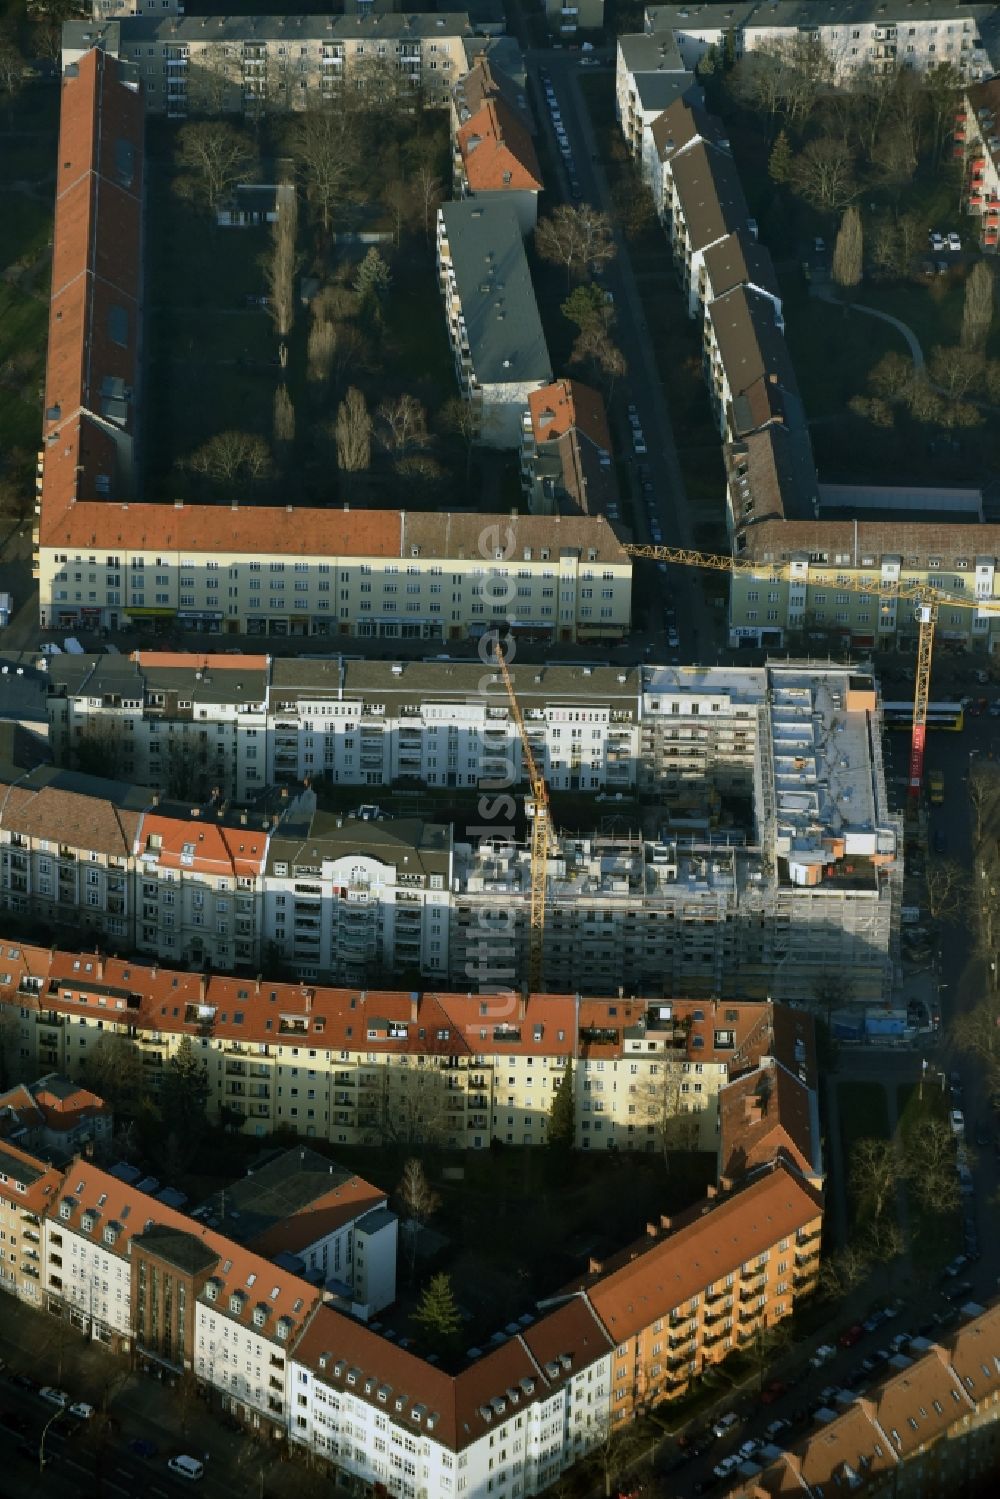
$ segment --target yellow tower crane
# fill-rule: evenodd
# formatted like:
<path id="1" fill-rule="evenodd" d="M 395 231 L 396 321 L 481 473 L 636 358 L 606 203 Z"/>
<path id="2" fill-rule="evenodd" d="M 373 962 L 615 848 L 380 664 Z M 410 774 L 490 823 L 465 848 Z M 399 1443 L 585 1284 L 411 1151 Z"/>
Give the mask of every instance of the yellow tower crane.
<path id="1" fill-rule="evenodd" d="M 500 639 L 494 647 L 496 660 L 506 689 L 513 718 L 520 736 L 531 795 L 531 803 L 525 806 L 531 812 L 530 907 L 528 980 L 531 993 L 541 992 L 543 978 L 543 968 L 547 863 L 552 841 L 551 816 L 546 783 L 537 766 Z"/>
<path id="2" fill-rule="evenodd" d="M 1000 602 L 963 598 L 928 584 L 887 581 L 881 578 L 868 582 L 837 577 L 836 589 L 889 600 L 913 601 L 919 626 L 908 788 L 911 803 L 918 799 L 922 783 L 934 635 L 939 609 L 942 604 L 983 612 L 1000 613 Z M 793 569 L 788 562 L 770 564 L 660 545 L 627 544 L 625 549 L 629 556 L 737 574 L 766 575 L 778 581 L 788 580 Z"/>

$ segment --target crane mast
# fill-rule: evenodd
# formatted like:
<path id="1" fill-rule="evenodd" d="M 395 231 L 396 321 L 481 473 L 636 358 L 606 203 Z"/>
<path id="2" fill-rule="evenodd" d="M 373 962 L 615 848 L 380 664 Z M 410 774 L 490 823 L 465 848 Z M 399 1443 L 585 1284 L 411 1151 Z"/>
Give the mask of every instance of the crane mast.
<path id="1" fill-rule="evenodd" d="M 531 818 L 529 943 L 528 980 L 531 992 L 541 992 L 543 973 L 547 862 L 551 841 L 551 819 L 547 786 L 536 762 L 501 642 L 498 637 L 494 647 L 494 653 L 506 690 L 512 715 L 519 734 L 530 788 L 533 814 Z"/>
<path id="2" fill-rule="evenodd" d="M 838 589 L 875 597 L 915 601 L 919 629 L 915 681 L 908 789 L 911 805 L 918 800 L 922 784 L 934 636 L 940 606 L 943 601 L 960 608 L 1000 612 L 1000 606 L 991 601 L 960 599 L 924 583 L 907 584 L 880 578 L 869 582 L 839 578 L 836 585 Z M 737 574 L 759 574 L 763 569 L 761 564 L 748 560 L 659 545 L 626 544 L 623 549 L 631 556 Z M 772 576 L 790 572 L 786 562 L 769 565 Z"/>

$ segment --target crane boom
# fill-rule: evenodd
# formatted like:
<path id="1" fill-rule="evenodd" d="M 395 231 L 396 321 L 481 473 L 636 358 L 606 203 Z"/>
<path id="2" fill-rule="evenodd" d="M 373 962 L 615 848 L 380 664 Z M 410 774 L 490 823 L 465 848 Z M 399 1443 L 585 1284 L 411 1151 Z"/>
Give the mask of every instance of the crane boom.
<path id="1" fill-rule="evenodd" d="M 836 587 L 841 590 L 883 599 L 914 600 L 917 606 L 916 615 L 919 626 L 908 790 L 911 802 L 918 799 L 922 783 L 934 634 L 941 604 L 983 612 L 1000 612 L 1000 603 L 990 600 L 962 598 L 924 583 L 905 583 L 880 577 L 867 580 L 841 576 L 837 576 Z M 629 556 L 737 574 L 767 575 L 777 580 L 791 576 L 791 566 L 788 562 L 762 563 L 751 560 L 660 545 L 626 544 L 623 548 Z"/>
<path id="2" fill-rule="evenodd" d="M 537 766 L 501 642 L 497 638 L 494 653 L 507 693 L 512 715 L 520 737 L 533 803 L 533 816 L 531 820 L 530 906 L 528 980 L 531 992 L 536 993 L 542 989 L 543 971 L 547 863 L 551 838 L 551 817 L 546 783 Z"/>

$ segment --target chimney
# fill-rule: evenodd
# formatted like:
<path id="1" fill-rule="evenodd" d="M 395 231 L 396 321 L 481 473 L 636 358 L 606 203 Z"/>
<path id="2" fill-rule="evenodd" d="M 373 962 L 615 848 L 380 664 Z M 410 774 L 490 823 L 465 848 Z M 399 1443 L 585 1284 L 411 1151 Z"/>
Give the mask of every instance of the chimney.
<path id="1" fill-rule="evenodd" d="M 311 988 L 304 989 L 305 1009 L 305 1013 L 307 1016 L 311 1015 L 314 992 Z"/>
<path id="2" fill-rule="evenodd" d="M 672 1218 L 666 1214 L 661 1214 L 660 1223 L 661 1229 L 665 1232 L 669 1231 L 672 1227 Z"/>
<path id="3" fill-rule="evenodd" d="M 711 1200 L 717 1197 L 718 1193 L 718 1189 L 716 1185 L 709 1183 L 706 1188 L 707 1198 Z"/>
<path id="4" fill-rule="evenodd" d="M 659 1234 L 659 1226 L 653 1222 L 647 1222 L 646 1229 L 647 1236 L 655 1240 Z"/>
<path id="5" fill-rule="evenodd" d="M 260 994 L 262 979 L 262 975 L 258 974 L 256 978 L 255 985 L 255 996 Z"/>
<path id="6" fill-rule="evenodd" d="M 199 998 L 203 1003 L 207 997 L 208 977 L 207 972 L 199 974 Z"/>
<path id="7" fill-rule="evenodd" d="M 595 1256 L 590 1256 L 588 1266 L 588 1273 L 593 1274 L 602 1274 L 604 1269 L 604 1264 L 602 1260 Z"/>
<path id="8" fill-rule="evenodd" d="M 733 1180 L 727 1176 L 721 1175 L 718 1182 L 718 1188 L 720 1193 L 724 1193 L 730 1191 L 733 1185 Z"/>
<path id="9" fill-rule="evenodd" d="M 419 998 L 419 993 L 412 991 L 410 997 L 410 1022 L 415 1025 L 418 1020 Z"/>

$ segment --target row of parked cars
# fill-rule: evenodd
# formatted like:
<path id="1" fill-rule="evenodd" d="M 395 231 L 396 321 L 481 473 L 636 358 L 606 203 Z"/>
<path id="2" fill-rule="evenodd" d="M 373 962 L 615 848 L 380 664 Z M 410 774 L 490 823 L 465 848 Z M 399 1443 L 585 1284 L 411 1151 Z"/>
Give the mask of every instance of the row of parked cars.
<path id="1" fill-rule="evenodd" d="M 558 99 L 549 73 L 543 70 L 539 75 L 541 80 L 550 117 L 569 180 L 571 195 L 575 201 L 582 197 L 579 181 L 576 174 L 576 167 L 568 137 L 563 121 Z"/>

